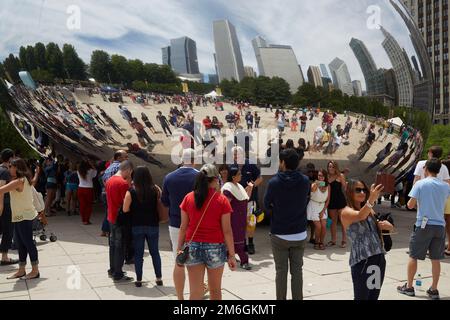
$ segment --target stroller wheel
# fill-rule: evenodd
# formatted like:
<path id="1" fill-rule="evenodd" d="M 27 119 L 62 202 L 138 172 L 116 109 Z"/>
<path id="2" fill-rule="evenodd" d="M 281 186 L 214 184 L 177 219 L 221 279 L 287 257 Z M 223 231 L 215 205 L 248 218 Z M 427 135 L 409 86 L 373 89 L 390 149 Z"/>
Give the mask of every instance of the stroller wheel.
<path id="1" fill-rule="evenodd" d="M 47 236 L 44 234 L 43 233 L 40 237 L 41 242 L 42 241 L 46 241 L 47 240 Z"/>
<path id="2" fill-rule="evenodd" d="M 51 235 L 50 237 L 50 241 L 52 242 L 56 242 L 57 241 L 57 237 L 55 235 Z"/>

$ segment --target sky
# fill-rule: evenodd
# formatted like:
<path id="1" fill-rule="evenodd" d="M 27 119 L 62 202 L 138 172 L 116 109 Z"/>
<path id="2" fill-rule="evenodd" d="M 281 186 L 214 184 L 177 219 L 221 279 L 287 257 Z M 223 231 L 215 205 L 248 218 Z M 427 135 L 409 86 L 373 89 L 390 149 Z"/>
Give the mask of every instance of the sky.
<path id="1" fill-rule="evenodd" d="M 305 76 L 310 65 L 328 64 L 336 57 L 346 61 L 352 80 L 361 80 L 364 90 L 365 86 L 363 74 L 349 44 L 352 37 L 362 40 L 372 54 L 378 67 L 390 68 L 391 64 L 381 44 L 384 39 L 381 31 L 367 26 L 373 15 L 365 11 L 373 5 L 380 7 L 381 24 L 396 37 L 401 46 L 406 48 L 411 57 L 413 53 L 408 32 L 398 13 L 394 11 L 388 0 L 244 0 L 135 0 L 131 1 L 103 0 L 1 0 L 0 15 L 0 61 L 10 53 L 18 54 L 20 46 L 29 44 L 55 42 L 61 46 L 65 43 L 73 44 L 84 61 L 89 63 L 92 50 L 102 49 L 112 54 L 121 54 L 129 58 L 137 58 L 149 63 L 162 63 L 161 48 L 169 45 L 170 39 L 187 36 L 196 41 L 200 71 L 205 74 L 215 73 L 213 56 L 214 46 L 212 25 L 214 20 L 227 19 L 235 25 L 245 66 L 253 66 L 257 72 L 257 64 L 251 41 L 257 34 L 265 37 L 270 44 L 292 45 Z M 67 23 L 74 16 L 68 10 L 73 4 L 80 9 L 80 28 L 68 28 Z"/>

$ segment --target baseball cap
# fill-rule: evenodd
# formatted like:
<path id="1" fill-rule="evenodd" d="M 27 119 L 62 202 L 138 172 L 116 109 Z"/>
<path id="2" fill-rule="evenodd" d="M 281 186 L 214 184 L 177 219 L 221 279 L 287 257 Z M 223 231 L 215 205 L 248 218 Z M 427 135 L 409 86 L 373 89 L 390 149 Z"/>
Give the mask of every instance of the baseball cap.
<path id="1" fill-rule="evenodd" d="M 211 164 L 207 164 L 203 166 L 200 171 L 204 173 L 208 178 L 216 178 L 220 175 L 215 165 Z"/>

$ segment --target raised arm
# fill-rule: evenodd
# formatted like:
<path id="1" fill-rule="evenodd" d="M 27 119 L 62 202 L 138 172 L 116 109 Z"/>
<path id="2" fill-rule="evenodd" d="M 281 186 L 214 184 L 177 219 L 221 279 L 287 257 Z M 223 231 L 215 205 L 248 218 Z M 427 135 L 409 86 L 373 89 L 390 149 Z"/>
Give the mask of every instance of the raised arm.
<path id="1" fill-rule="evenodd" d="M 3 195 L 8 192 L 23 188 L 24 180 L 22 179 L 16 179 L 7 184 L 2 187 L 0 187 L 0 195 Z"/>

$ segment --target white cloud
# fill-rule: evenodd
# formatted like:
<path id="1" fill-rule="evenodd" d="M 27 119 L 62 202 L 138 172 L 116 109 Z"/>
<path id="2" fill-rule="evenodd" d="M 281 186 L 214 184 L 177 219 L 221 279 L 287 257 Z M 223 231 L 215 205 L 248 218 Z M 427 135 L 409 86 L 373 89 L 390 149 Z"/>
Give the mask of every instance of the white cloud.
<path id="1" fill-rule="evenodd" d="M 367 29 L 366 24 L 368 16 L 365 11 L 369 5 L 379 5 L 382 10 L 382 24 L 400 40 L 401 45 L 411 51 L 408 34 L 387 0 L 286 0 L 282 1 L 264 0 L 218 0 L 214 1 L 192 0 L 135 0 L 126 2 L 117 0 L 20 0 L 2 0 L 0 15 L 0 58 L 4 58 L 9 52 L 17 53 L 21 45 L 33 44 L 39 41 L 46 43 L 52 41 L 61 45 L 66 42 L 74 44 L 84 60 L 89 61 L 90 53 L 96 49 L 104 49 L 112 53 L 119 53 L 131 58 L 139 58 L 147 62 L 161 63 L 161 47 L 168 45 L 170 39 L 182 36 L 189 36 L 197 42 L 200 70 L 205 73 L 214 72 L 212 22 L 216 18 L 227 18 L 236 26 L 245 64 L 257 68 L 251 41 L 253 37 L 259 34 L 265 36 L 270 43 L 292 45 L 305 74 L 309 65 L 329 64 L 336 56 L 347 62 L 352 78 L 364 81 L 360 68 L 349 46 L 350 38 L 355 37 L 365 42 L 375 59 L 379 67 L 390 67 L 390 63 L 381 45 L 383 37 L 380 31 Z M 68 5 L 78 5 L 81 10 L 81 29 L 71 31 L 66 26 L 68 16 L 66 12 Z M 143 34 L 137 42 L 127 41 L 123 46 L 119 43 L 114 43 L 114 48 L 108 48 L 107 43 L 136 33 Z M 96 46 L 85 38 L 102 39 Z M 200 4 L 204 4 L 206 8 L 199 8 Z"/>

